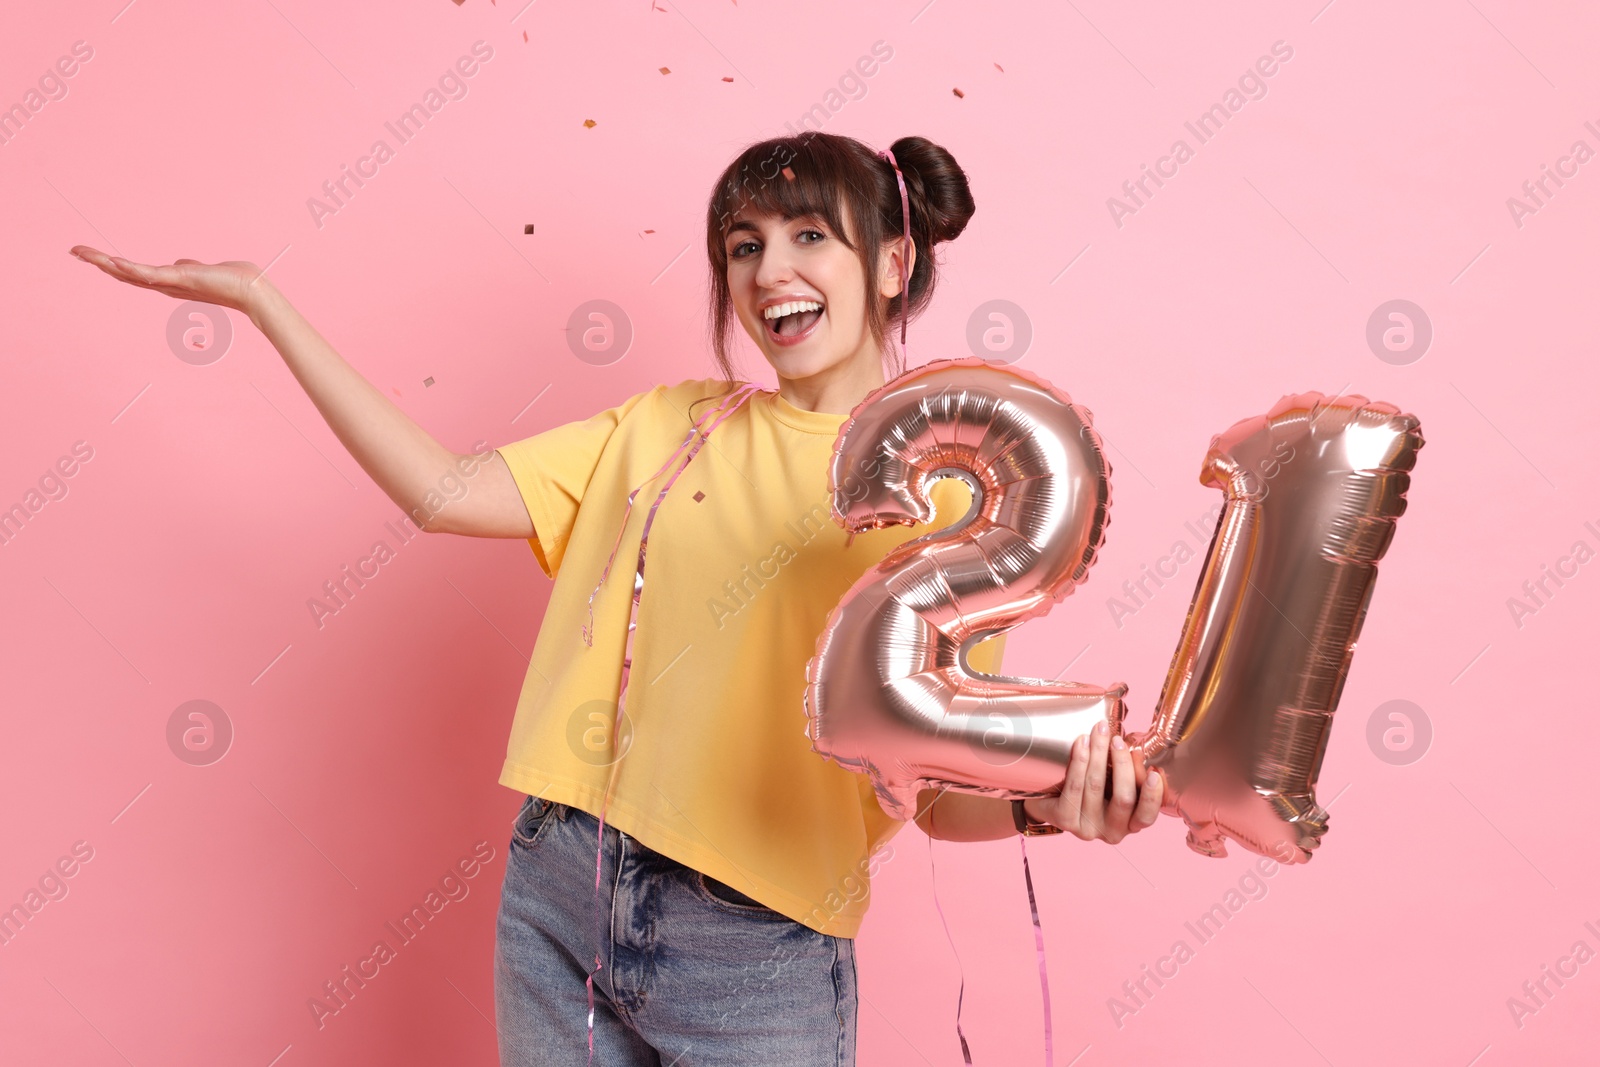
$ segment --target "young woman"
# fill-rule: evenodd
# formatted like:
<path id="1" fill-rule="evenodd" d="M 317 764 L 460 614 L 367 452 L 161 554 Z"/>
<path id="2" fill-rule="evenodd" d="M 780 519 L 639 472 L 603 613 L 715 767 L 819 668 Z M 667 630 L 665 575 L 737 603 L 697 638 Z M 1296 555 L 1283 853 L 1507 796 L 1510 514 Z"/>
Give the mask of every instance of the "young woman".
<path id="1" fill-rule="evenodd" d="M 975 210 L 964 173 L 944 149 L 920 137 L 901 138 L 884 154 L 837 134 L 808 133 L 751 145 L 719 177 L 707 214 L 713 348 L 721 376 L 642 391 L 612 408 L 477 456 L 446 450 L 344 361 L 252 263 L 141 265 L 79 245 L 72 253 L 130 284 L 242 311 L 268 337 L 347 449 L 393 500 L 432 532 L 525 539 L 554 586 L 521 696 L 500 781 L 526 795 L 513 827 L 496 931 L 497 1026 L 504 1065 L 578 1061 L 593 1033 L 592 1059 L 605 1065 L 778 1063 L 800 1067 L 854 1063 L 857 998 L 854 944 L 884 843 L 904 824 L 886 818 L 867 780 L 813 753 L 804 726 L 805 666 L 830 611 L 854 580 L 899 543 L 927 531 L 896 527 L 847 538 L 829 519 L 830 449 L 850 410 L 884 381 L 890 326 L 924 310 L 935 288 L 934 244 L 957 237 Z M 917 823 L 928 835 L 961 842 L 1056 829 L 1114 843 L 1156 821 L 1164 787 L 1159 772 L 1138 787 L 1128 749 L 1104 729 L 1075 746 L 1060 795 L 1021 802 L 925 790 Z M 777 374 L 776 391 L 737 383 L 730 354 L 734 318 Z M 935 529 L 962 516 L 969 498 L 955 479 L 934 483 Z M 467 492 L 434 513 L 420 504 L 454 471 L 470 472 Z M 711 433 L 678 476 L 663 473 L 697 419 Z M 998 674 L 1001 637 L 978 646 L 968 661 L 979 671 Z"/>

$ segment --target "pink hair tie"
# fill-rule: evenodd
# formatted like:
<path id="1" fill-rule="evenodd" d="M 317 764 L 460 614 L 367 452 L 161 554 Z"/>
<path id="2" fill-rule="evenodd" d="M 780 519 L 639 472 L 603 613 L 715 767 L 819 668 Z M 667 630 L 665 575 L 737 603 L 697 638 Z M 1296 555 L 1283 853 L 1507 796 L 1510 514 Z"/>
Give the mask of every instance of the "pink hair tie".
<path id="1" fill-rule="evenodd" d="M 894 168 L 902 202 L 903 220 L 903 236 L 902 257 L 900 263 L 900 272 L 902 284 L 901 298 L 902 304 L 901 322 L 902 370 L 908 362 L 906 340 L 906 326 L 909 295 L 909 284 L 907 274 L 907 262 L 912 246 L 909 225 L 909 199 L 903 175 L 891 150 L 885 149 L 878 153 L 879 157 L 887 160 Z"/>

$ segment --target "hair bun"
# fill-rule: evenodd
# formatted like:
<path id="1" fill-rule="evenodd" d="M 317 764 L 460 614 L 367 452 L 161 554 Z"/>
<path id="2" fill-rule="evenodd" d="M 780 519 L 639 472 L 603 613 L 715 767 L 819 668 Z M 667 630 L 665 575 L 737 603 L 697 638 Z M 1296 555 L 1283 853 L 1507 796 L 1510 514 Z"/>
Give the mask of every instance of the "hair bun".
<path id="1" fill-rule="evenodd" d="M 975 212 L 975 205 L 966 176 L 951 154 L 940 145 L 920 136 L 907 136 L 896 140 L 890 147 L 906 181 L 908 196 L 912 203 L 912 226 L 923 229 L 930 243 L 950 241 L 960 235 Z"/>

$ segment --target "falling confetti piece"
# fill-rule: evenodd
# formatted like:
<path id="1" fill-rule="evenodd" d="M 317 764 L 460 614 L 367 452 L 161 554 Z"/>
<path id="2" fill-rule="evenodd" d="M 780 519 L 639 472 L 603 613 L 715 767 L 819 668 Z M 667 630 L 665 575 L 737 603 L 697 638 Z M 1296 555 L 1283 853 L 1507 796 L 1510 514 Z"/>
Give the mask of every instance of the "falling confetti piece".
<path id="1" fill-rule="evenodd" d="M 529 40 L 529 36 L 526 30 L 522 32 L 523 39 L 526 44 Z"/>
<path id="2" fill-rule="evenodd" d="M 526 235 L 530 235 L 535 233 L 535 224 L 525 224 L 524 233 Z"/>
<path id="3" fill-rule="evenodd" d="M 1003 68 L 1000 64 L 996 63 L 994 64 L 996 69 L 1003 73 L 1005 72 Z"/>
<path id="4" fill-rule="evenodd" d="M 423 383 L 425 387 L 431 387 L 434 383 L 434 378 L 430 376 L 431 377 L 425 378 Z"/>
<path id="5" fill-rule="evenodd" d="M 452 0 L 457 6 L 461 6 L 464 2 L 464 0 Z"/>
<path id="6" fill-rule="evenodd" d="M 649 234 L 653 234 L 655 231 L 652 229 L 646 229 L 643 233 Z"/>
<path id="7" fill-rule="evenodd" d="M 662 67 L 658 69 L 662 75 L 666 75 L 670 74 L 670 69 L 666 67 Z"/>
<path id="8" fill-rule="evenodd" d="M 725 76 L 721 80 L 726 83 L 730 83 L 734 81 L 733 77 Z"/>
<path id="9" fill-rule="evenodd" d="M 706 495 L 703 491 L 699 491 L 697 490 L 692 499 L 696 502 L 703 500 Z"/>
<path id="10" fill-rule="evenodd" d="M 795 177 L 791 169 L 787 166 L 781 169 L 787 180 L 793 181 Z"/>
<path id="11" fill-rule="evenodd" d="M 952 91 L 955 96 L 959 98 L 964 98 L 964 93 L 958 88 L 953 88 Z"/>
<path id="12" fill-rule="evenodd" d="M 591 128 L 597 125 L 596 121 L 591 119 L 585 119 L 583 125 L 587 128 Z"/>

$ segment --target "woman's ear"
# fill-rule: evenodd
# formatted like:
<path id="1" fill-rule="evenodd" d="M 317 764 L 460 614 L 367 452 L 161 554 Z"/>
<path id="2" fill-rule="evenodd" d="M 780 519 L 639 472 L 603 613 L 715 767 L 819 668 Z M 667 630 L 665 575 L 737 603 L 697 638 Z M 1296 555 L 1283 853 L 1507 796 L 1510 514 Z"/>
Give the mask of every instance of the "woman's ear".
<path id="1" fill-rule="evenodd" d="M 901 293 L 901 259 L 905 258 L 905 272 L 904 277 L 908 283 L 914 269 L 916 258 L 916 249 L 913 241 L 908 247 L 903 238 L 898 237 L 885 243 L 880 258 L 880 294 L 889 299 Z M 902 256 L 909 246 L 909 256 Z"/>

